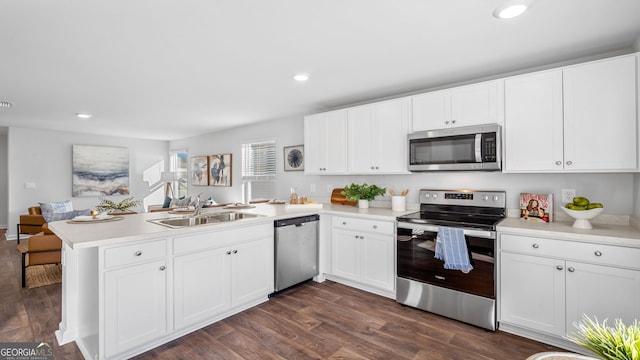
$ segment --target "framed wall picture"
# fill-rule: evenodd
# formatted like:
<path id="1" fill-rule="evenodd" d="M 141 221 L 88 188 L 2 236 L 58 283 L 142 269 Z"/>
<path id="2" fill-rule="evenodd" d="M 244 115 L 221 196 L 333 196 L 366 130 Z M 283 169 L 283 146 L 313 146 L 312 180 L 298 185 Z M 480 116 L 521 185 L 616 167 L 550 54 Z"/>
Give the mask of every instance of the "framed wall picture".
<path id="1" fill-rule="evenodd" d="M 304 170 L 305 161 L 304 154 L 304 145 L 298 145 L 292 146 L 284 147 L 284 171 L 300 171 Z"/>
<path id="2" fill-rule="evenodd" d="M 129 153 L 128 148 L 120 147 L 73 145 L 72 150 L 72 197 L 95 196 L 129 195 Z"/>
<path id="3" fill-rule="evenodd" d="M 218 155 L 209 155 L 209 169 L 208 173 L 210 186 L 224 186 L 228 187 L 232 186 L 232 154 L 222 154 Z"/>
<path id="4" fill-rule="evenodd" d="M 204 185 L 204 186 L 208 185 L 208 156 L 195 156 L 191 158 L 191 181 L 192 185 Z"/>

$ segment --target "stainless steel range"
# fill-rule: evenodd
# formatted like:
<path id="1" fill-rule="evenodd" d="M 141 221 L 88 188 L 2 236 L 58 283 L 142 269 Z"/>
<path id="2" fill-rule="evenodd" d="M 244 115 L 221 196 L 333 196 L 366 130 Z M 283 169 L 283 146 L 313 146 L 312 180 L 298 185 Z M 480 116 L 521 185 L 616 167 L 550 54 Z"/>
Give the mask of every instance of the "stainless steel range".
<path id="1" fill-rule="evenodd" d="M 496 238 L 496 224 L 506 217 L 506 195 L 505 191 L 431 190 L 422 189 L 419 194 L 421 211 L 397 218 L 397 254 L 396 301 L 401 303 L 491 330 L 496 330 L 495 242 Z M 443 260 L 435 258 L 436 241 L 440 227 L 462 229 L 469 261 L 473 268 L 469 271 L 445 269 Z"/>

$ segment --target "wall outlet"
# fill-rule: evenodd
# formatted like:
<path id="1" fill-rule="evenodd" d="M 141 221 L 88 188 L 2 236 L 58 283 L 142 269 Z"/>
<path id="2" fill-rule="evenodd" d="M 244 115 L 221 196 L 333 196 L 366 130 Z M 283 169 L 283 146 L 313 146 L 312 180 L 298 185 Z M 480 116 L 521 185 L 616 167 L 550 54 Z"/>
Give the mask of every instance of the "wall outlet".
<path id="1" fill-rule="evenodd" d="M 333 186 L 329 184 L 328 186 L 327 184 L 326 190 L 327 188 L 327 193 L 331 194 L 333 190 Z"/>
<path id="2" fill-rule="evenodd" d="M 562 189 L 561 192 L 561 197 L 562 203 L 567 203 L 572 202 L 574 197 L 576 197 L 576 190 L 574 189 Z"/>

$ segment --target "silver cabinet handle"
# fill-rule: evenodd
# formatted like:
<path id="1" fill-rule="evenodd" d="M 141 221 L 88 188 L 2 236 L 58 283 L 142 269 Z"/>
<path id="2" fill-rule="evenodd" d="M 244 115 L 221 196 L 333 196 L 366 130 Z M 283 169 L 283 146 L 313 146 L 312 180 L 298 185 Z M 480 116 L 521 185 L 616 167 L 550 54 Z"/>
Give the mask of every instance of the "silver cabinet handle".
<path id="1" fill-rule="evenodd" d="M 563 163 L 560 161 L 556 161 L 555 163 L 556 165 L 560 165 Z"/>
<path id="2" fill-rule="evenodd" d="M 531 246 L 536 249 L 539 248 L 539 245 L 535 243 Z"/>
<path id="3" fill-rule="evenodd" d="M 342 224 L 345 225 L 348 223 L 344 221 L 343 220 Z"/>
<path id="4" fill-rule="evenodd" d="M 374 166 L 371 166 L 372 171 L 374 168 Z"/>
<path id="5" fill-rule="evenodd" d="M 377 225 L 373 225 L 373 229 L 377 229 L 378 228 Z"/>
<path id="6" fill-rule="evenodd" d="M 572 161 L 567 161 L 566 164 L 568 165 L 572 165 Z"/>
<path id="7" fill-rule="evenodd" d="M 164 271 L 166 268 L 164 265 L 162 266 L 160 266 L 159 270 Z"/>
<path id="8" fill-rule="evenodd" d="M 360 237 L 357 235 L 355 235 L 355 238 L 358 239 Z"/>
<path id="9" fill-rule="evenodd" d="M 572 267 L 569 267 L 568 270 L 569 272 L 573 272 L 576 270 Z"/>
<path id="10" fill-rule="evenodd" d="M 456 123 L 456 120 L 452 120 L 451 123 L 454 124 Z"/>
<path id="11" fill-rule="evenodd" d="M 563 270 L 563 266 L 559 265 L 557 265 L 556 268 L 558 270 Z"/>
<path id="12" fill-rule="evenodd" d="M 229 255 L 231 254 L 231 251 L 227 251 L 226 254 Z"/>
<path id="13" fill-rule="evenodd" d="M 380 167 L 376 166 L 375 169 L 378 170 L 379 168 Z"/>
<path id="14" fill-rule="evenodd" d="M 445 121 L 445 124 L 449 124 L 449 121 Z"/>
<path id="15" fill-rule="evenodd" d="M 238 250 L 233 250 L 233 254 L 237 254 L 238 252 Z"/>
<path id="16" fill-rule="evenodd" d="M 137 251 L 133 254 L 136 256 L 141 256 L 142 254 L 142 252 L 141 251 Z"/>
<path id="17" fill-rule="evenodd" d="M 595 251 L 594 254 L 596 256 L 602 256 L 602 252 L 599 251 Z"/>

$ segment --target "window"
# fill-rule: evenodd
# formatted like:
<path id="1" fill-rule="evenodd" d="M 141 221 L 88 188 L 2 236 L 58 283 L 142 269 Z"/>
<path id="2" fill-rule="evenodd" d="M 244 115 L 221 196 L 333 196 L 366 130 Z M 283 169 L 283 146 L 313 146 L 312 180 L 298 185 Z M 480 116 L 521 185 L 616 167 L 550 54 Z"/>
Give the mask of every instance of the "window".
<path id="1" fill-rule="evenodd" d="M 242 144 L 242 169 L 243 191 L 243 202 L 247 203 L 253 200 L 262 199 L 270 199 L 275 198 L 276 190 L 275 182 L 276 172 L 276 165 L 275 144 L 275 140 L 265 140 L 257 142 Z"/>
<path id="2" fill-rule="evenodd" d="M 173 184 L 174 188 L 175 196 L 178 197 L 187 196 L 188 190 L 187 173 L 188 175 L 188 152 L 185 150 L 178 150 L 170 152 L 170 163 L 169 170 L 176 173 L 177 181 Z"/>

